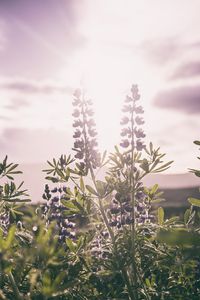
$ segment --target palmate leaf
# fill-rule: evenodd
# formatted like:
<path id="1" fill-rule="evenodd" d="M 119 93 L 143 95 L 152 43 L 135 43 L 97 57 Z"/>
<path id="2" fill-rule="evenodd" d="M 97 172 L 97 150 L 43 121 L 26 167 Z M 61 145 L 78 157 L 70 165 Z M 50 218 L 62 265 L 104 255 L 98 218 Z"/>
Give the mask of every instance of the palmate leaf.
<path id="1" fill-rule="evenodd" d="M 168 169 L 173 162 L 174 161 L 169 161 L 168 163 L 164 164 L 158 168 L 151 171 L 153 173 L 157 173 L 162 172 Z"/>

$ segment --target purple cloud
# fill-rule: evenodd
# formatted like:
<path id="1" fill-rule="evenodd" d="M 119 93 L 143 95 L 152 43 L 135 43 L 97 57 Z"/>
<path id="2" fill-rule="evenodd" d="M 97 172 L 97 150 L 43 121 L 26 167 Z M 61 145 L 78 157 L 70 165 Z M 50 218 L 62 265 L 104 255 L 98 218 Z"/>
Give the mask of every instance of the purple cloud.
<path id="1" fill-rule="evenodd" d="M 52 83 L 44 83 L 31 81 L 24 79 L 22 80 L 13 80 L 5 81 L 0 83 L 0 89 L 5 89 L 7 90 L 20 92 L 30 94 L 42 93 L 46 94 L 59 93 L 67 93 L 71 94 L 73 93 L 73 89 L 71 87 L 67 86 L 56 85 Z"/>
<path id="2" fill-rule="evenodd" d="M 34 75 L 37 78 L 46 77 L 63 67 L 63 64 L 67 65 L 70 59 L 71 54 L 85 45 L 86 41 L 85 37 L 79 31 L 80 14 L 82 13 L 83 4 L 79 1 L 77 6 L 77 1 L 69 0 L 61 0 L 35 1 L 20 0 L 16 1 L 0 1 L 0 17 L 6 24 L 8 34 L 7 37 L 6 50 L 0 57 L 1 72 L 8 75 L 15 75 L 22 74 L 26 76 Z"/>
<path id="3" fill-rule="evenodd" d="M 188 78 L 200 76 L 200 61 L 192 61 L 194 62 L 189 62 L 181 65 L 176 69 L 170 78 L 171 79 L 175 79 Z"/>
<path id="4" fill-rule="evenodd" d="M 178 110 L 185 113 L 190 114 L 199 114 L 200 112 L 200 86 L 183 86 L 185 87 L 180 87 L 162 91 L 156 95 L 153 102 L 155 106 L 159 107 L 160 108 Z"/>

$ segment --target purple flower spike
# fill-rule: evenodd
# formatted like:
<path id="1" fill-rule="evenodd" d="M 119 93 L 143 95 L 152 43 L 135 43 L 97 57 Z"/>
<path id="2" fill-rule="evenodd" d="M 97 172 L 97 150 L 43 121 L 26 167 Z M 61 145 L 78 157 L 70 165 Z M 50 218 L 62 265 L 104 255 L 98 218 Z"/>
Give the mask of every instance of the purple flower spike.
<path id="1" fill-rule="evenodd" d="M 142 129 L 140 128 L 135 127 L 135 124 L 139 126 L 144 124 L 144 119 L 137 115 L 145 113 L 142 106 L 138 106 L 136 105 L 136 101 L 140 99 L 140 96 L 138 92 L 138 86 L 136 85 L 132 85 L 131 92 L 131 96 L 127 95 L 126 99 L 125 100 L 125 104 L 123 107 L 122 111 L 126 114 L 122 119 L 120 123 L 122 125 L 126 125 L 126 127 L 122 128 L 121 135 L 122 137 L 126 137 L 128 139 L 123 140 L 120 144 L 122 148 L 128 148 L 129 146 L 133 149 L 131 150 L 137 149 L 135 150 L 140 151 L 144 148 L 144 144 L 139 140 L 137 139 L 141 139 L 145 137 L 145 135 Z"/>
<path id="2" fill-rule="evenodd" d="M 74 94 L 75 98 L 73 104 L 75 108 L 73 115 L 75 119 L 73 126 L 76 130 L 73 136 L 75 139 L 74 144 L 74 148 L 73 150 L 77 152 L 74 158 L 81 160 L 80 165 L 85 167 L 80 169 L 80 173 L 81 172 L 86 175 L 91 167 L 95 169 L 100 165 L 100 155 L 97 149 L 98 144 L 95 138 L 97 134 L 95 127 L 95 123 L 92 117 L 94 113 L 91 107 L 92 101 L 85 99 L 85 96 L 80 89 L 77 89 Z"/>
<path id="3" fill-rule="evenodd" d="M 121 144 L 120 142 L 120 146 L 124 148 L 128 148 L 130 144 L 128 140 L 126 139 L 127 140 L 123 140 Z"/>
<path id="4" fill-rule="evenodd" d="M 137 129 L 135 129 L 134 132 L 136 137 L 139 138 L 144 138 L 146 136 L 141 128 Z"/>
<path id="5" fill-rule="evenodd" d="M 137 124 L 138 125 L 143 125 L 144 124 L 144 120 L 140 117 L 138 115 L 135 119 L 135 121 Z"/>
<path id="6" fill-rule="evenodd" d="M 129 122 L 129 118 L 126 116 L 124 117 L 123 117 L 122 121 L 120 123 L 121 125 L 125 125 L 126 124 Z"/>

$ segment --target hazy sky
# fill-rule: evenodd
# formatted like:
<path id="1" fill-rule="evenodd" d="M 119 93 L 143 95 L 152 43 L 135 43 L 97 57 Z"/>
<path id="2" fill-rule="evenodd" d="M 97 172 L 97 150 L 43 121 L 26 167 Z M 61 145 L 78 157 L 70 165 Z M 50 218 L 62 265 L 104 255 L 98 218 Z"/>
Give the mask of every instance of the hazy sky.
<path id="1" fill-rule="evenodd" d="M 0 0 L 0 150 L 1 158 L 6 154 L 14 161 L 24 163 L 44 162 L 63 153 L 69 153 L 72 146 L 72 108 L 71 104 L 73 90 L 83 82 L 94 102 L 101 149 L 112 150 L 114 145 L 120 142 L 119 126 L 123 101 L 132 83 L 138 83 L 145 112 L 147 142 L 151 141 L 163 151 L 167 153 L 167 159 L 175 161 L 170 172 L 187 172 L 188 167 L 198 167 L 196 157 L 198 151 L 192 142 L 200 137 L 200 1 L 176 0 L 171 1 L 147 0 L 43 0 Z"/>

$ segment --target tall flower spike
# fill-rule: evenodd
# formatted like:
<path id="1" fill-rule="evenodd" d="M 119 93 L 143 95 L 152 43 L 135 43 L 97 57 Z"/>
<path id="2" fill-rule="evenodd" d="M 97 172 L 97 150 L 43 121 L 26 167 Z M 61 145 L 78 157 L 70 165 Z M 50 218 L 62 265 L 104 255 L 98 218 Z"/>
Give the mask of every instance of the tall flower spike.
<path id="1" fill-rule="evenodd" d="M 73 102 L 74 110 L 73 114 L 74 120 L 73 127 L 75 128 L 75 132 L 73 136 L 75 140 L 74 142 L 74 146 L 73 150 L 76 151 L 75 157 L 81 161 L 80 164 L 81 169 L 86 175 L 91 166 L 94 169 L 98 167 L 100 163 L 100 154 L 97 149 L 98 143 L 97 145 L 96 137 L 97 133 L 95 129 L 95 123 L 92 117 L 94 113 L 91 107 L 92 103 L 91 100 L 86 100 L 85 97 L 84 92 L 81 91 L 81 89 L 77 89 L 74 93 L 74 98 Z"/>
<path id="2" fill-rule="evenodd" d="M 142 106 L 137 106 L 137 102 L 140 98 L 140 96 L 138 92 L 138 86 L 136 85 L 132 85 L 131 90 L 131 95 L 127 95 L 124 106 L 123 106 L 122 110 L 125 115 L 122 119 L 120 124 L 123 126 L 121 132 L 122 140 L 120 144 L 122 148 L 127 148 L 130 146 L 137 150 L 137 151 L 141 151 L 145 146 L 142 140 L 145 136 L 144 132 L 143 132 L 142 128 L 138 127 L 144 124 L 144 120 L 143 119 L 140 115 L 144 113 Z"/>

